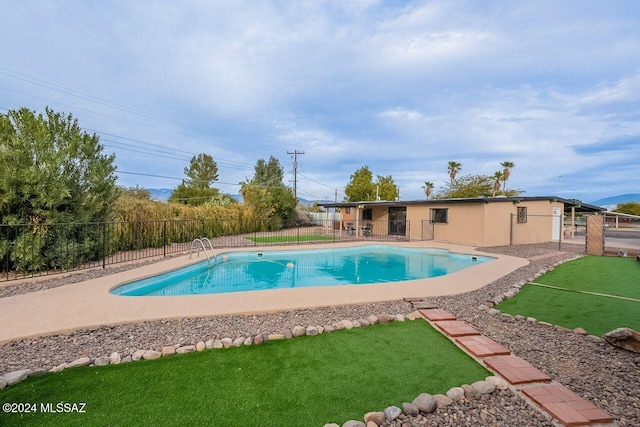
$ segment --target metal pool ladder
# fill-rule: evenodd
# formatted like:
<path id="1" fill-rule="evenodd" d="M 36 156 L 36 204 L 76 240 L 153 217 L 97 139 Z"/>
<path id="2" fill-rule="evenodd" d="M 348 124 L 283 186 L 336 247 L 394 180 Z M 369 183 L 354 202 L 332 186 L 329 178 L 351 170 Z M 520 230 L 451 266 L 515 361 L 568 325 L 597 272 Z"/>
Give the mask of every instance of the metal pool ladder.
<path id="1" fill-rule="evenodd" d="M 217 257 L 215 251 L 211 242 L 206 236 L 202 238 L 198 238 L 194 239 L 191 243 L 190 250 L 190 259 L 194 250 L 197 249 L 197 256 L 199 256 L 200 251 L 202 248 L 209 262 L 213 258 L 217 263 Z M 211 256 L 208 251 L 207 244 L 211 251 Z"/>

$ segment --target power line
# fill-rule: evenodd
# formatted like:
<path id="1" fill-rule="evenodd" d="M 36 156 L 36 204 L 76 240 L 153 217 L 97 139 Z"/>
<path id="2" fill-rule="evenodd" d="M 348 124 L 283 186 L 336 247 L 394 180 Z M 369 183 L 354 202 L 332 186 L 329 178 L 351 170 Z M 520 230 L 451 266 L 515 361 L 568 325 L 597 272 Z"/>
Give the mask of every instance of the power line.
<path id="1" fill-rule="evenodd" d="M 117 170 L 113 172 L 117 173 L 115 174 L 126 174 L 131 175 L 146 176 L 151 177 L 168 179 L 179 180 L 184 180 L 184 178 L 179 178 L 175 177 L 150 174 L 145 173 L 133 172 Z"/>
<path id="2" fill-rule="evenodd" d="M 120 110 L 133 114 L 159 121 L 178 125 L 182 127 L 206 132 L 206 130 L 181 122 L 175 120 L 162 117 L 137 109 L 119 104 L 108 100 L 84 93 L 53 83 L 12 70 L 0 66 L 0 74 L 2 74 L 25 82 L 43 87 L 101 105 Z"/>
<path id="3" fill-rule="evenodd" d="M 76 91 L 72 89 L 6 68 L 0 66 L 0 74 L 31 84 L 104 106 L 158 121 L 177 125 L 181 127 L 206 132 L 206 129 L 199 128 L 180 122 L 155 115 L 88 94 Z M 176 157 L 173 151 L 196 155 L 186 150 L 174 149 L 151 143 L 102 131 L 86 128 L 85 130 L 146 145 L 157 147 L 164 151 L 146 148 L 108 139 L 103 137 L 104 140 L 120 146 L 104 145 L 117 150 L 123 150 L 151 156 L 180 160 L 184 156 Z M 163 131 L 214 142 L 212 139 L 158 127 L 89 109 L 83 108 L 58 101 L 3 87 L 0 89 L 10 92 L 40 100 L 53 103 L 74 109 L 110 118 Z M 240 169 L 247 169 L 252 166 L 239 162 L 219 158 L 215 161 L 224 167 Z M 305 154 L 296 150 L 292 153 L 295 157 L 294 166 L 294 194 L 297 193 L 297 154 Z M 265 144 L 259 144 L 243 141 L 243 144 L 260 146 L 279 149 L 281 148 Z M 144 151 L 124 147 L 139 148 Z"/>
<path id="4" fill-rule="evenodd" d="M 212 142 L 217 142 L 209 137 L 195 135 L 155 126 L 145 123 L 138 122 L 115 116 L 76 106 L 50 99 L 3 87 L 0 87 L 0 89 L 10 92 L 52 103 L 78 110 L 137 125 L 163 131 Z M 139 113 L 135 113 L 136 109 L 127 110 L 127 107 L 116 108 L 128 112 L 157 120 L 179 125 L 184 128 L 205 132 L 209 132 L 208 130 L 191 126 L 189 125 L 167 119 L 163 119 L 148 113 L 143 112 Z M 265 144 L 261 144 L 245 141 L 241 142 L 246 145 L 270 148 L 281 149 L 281 147 L 277 147 Z M 85 98 L 69 93 L 69 94 L 91 102 L 96 102 L 89 99 Z M 118 105 L 109 101 L 104 101 L 117 106 Z M 106 104 L 98 102 L 96 103 L 106 106 Z M 0 72 L 0 74 L 8 74 Z M 85 96 L 91 97 L 89 94 Z M 69 91 L 73 92 L 72 90 L 68 89 Z M 39 80 L 34 78 L 32 79 Z"/>
<path id="5" fill-rule="evenodd" d="M 167 155 L 152 153 L 147 152 L 124 147 L 119 147 L 107 144 L 102 144 L 106 147 L 112 148 L 118 150 L 123 150 L 151 156 L 159 157 L 164 158 L 181 161 L 183 161 L 186 159 L 182 158 L 174 157 Z M 120 143 L 116 141 L 112 141 L 110 142 L 118 143 Z"/>
<path id="6" fill-rule="evenodd" d="M 189 151 L 166 147 L 161 145 L 148 142 L 140 140 L 122 136 L 102 131 L 89 128 L 81 128 L 88 132 L 92 132 L 97 134 L 110 136 L 134 142 L 137 142 L 141 144 L 153 146 L 165 149 L 188 154 L 193 155 L 197 154 Z"/>
<path id="7" fill-rule="evenodd" d="M 143 176 L 167 179 L 178 180 L 182 181 L 186 178 L 175 177 L 163 175 L 149 174 L 148 173 L 134 172 L 117 170 L 113 172 L 117 174 L 122 174 Z M 279 188 L 280 182 L 273 185 L 263 184 L 259 184 L 251 183 L 251 185 L 260 188 Z M 245 183 L 232 183 L 228 182 L 214 181 L 214 184 L 238 186 L 241 186 Z M 198 182 L 204 182 L 203 180 Z"/>
<path id="8" fill-rule="evenodd" d="M 297 174 L 313 182 L 326 187 L 330 188 L 334 190 L 340 191 L 341 190 L 330 185 L 320 182 L 305 175 L 301 173 L 299 173 Z"/>

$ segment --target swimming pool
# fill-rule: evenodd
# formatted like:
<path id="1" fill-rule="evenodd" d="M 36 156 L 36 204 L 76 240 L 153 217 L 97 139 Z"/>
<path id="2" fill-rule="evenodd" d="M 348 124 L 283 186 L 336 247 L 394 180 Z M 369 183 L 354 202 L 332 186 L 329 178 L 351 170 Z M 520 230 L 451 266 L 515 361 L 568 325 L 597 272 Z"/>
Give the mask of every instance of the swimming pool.
<path id="1" fill-rule="evenodd" d="M 209 294 L 289 288 L 386 283 L 421 279 L 446 275 L 495 258 L 452 253 L 446 250 L 407 248 L 388 245 L 366 245 L 346 248 L 286 251 L 235 252 L 218 256 L 216 261 L 205 261 L 167 273 L 123 285 L 111 290 L 112 294 L 127 296 L 158 296 Z"/>

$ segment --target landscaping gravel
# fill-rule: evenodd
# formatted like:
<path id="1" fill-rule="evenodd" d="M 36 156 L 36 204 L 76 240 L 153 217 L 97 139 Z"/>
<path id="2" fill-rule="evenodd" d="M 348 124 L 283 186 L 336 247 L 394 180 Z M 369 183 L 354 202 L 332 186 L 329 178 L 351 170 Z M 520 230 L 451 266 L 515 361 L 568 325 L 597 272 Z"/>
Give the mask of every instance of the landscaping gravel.
<path id="1" fill-rule="evenodd" d="M 0 283 L 0 298 L 8 297 L 63 286 L 68 284 L 77 283 L 117 273 L 150 264 L 163 261 L 169 258 L 178 255 L 169 255 L 171 256 L 139 260 L 126 263 L 109 265 L 105 268 L 99 267 L 76 271 L 68 273 L 55 274 L 48 276 L 43 276 L 37 279 L 22 279 L 10 282 Z"/>
<path id="2" fill-rule="evenodd" d="M 583 247 L 564 244 L 560 253 L 557 244 L 541 244 L 483 248 L 479 250 L 531 259 L 530 264 L 476 291 L 463 294 L 433 298 L 429 301 L 471 324 L 482 333 L 502 344 L 556 380 L 607 411 L 623 426 L 640 425 L 640 355 L 610 346 L 597 337 L 578 335 L 565 329 L 478 310 L 478 306 L 511 288 L 515 284 L 530 279 L 539 271 L 549 269 L 558 262 L 572 258 L 583 252 Z M 32 339 L 23 339 L 0 345 L 0 374 L 21 369 L 47 369 L 83 356 L 98 357 L 117 352 L 127 356 L 140 349 L 161 350 L 163 346 L 195 344 L 202 340 L 254 335 L 262 332 L 275 333 L 301 325 L 325 325 L 345 319 L 360 319 L 372 314 L 406 314 L 414 310 L 410 304 L 402 301 L 391 301 L 383 303 L 316 308 L 258 315 L 194 318 L 154 321 L 116 326 L 105 326 L 95 329 Z M 549 419 L 530 406 L 516 394 L 508 390 L 501 390 L 477 399 L 464 399 L 448 407 L 440 408 L 431 414 L 412 417 L 402 415 L 392 422 L 382 425 L 395 427 L 433 425 L 475 426 L 480 425 L 511 426 L 551 426 Z M 81 272 L 64 277 L 52 277 L 22 289 L 36 290 L 71 283 L 141 265 L 122 266 L 107 271 L 95 270 Z M 14 294 L 3 293 L 0 288 L 0 297 Z M 371 411 L 380 411 L 385 408 L 371 408 Z"/>

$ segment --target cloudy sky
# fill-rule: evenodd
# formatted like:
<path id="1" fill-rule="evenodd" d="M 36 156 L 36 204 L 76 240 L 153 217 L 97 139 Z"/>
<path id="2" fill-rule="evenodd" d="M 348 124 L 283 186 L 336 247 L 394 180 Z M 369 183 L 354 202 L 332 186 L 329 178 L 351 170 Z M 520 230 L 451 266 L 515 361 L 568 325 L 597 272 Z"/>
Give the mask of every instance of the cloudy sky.
<path id="1" fill-rule="evenodd" d="M 115 152 L 120 185 L 173 189 L 184 176 L 183 170 L 192 156 L 205 151 L 219 163 L 219 189 L 237 194 L 239 182 L 252 177 L 256 160 L 274 155 L 284 167 L 287 181 L 293 179 L 293 160 L 288 153 L 298 150 L 298 196 L 308 199 L 341 198 L 352 173 L 366 164 L 375 175 L 391 175 L 400 188 L 402 200 L 423 198 L 423 181 L 432 181 L 438 191 L 448 180 L 447 162 L 453 160 L 462 164 L 461 174 L 493 174 L 504 160 L 516 163 L 507 187 L 523 190 L 528 197 L 553 195 L 590 201 L 603 197 L 640 191 L 640 1 L 558 0 L 414 1 L 337 0 L 333 1 L 81 1 L 7 0 L 2 5 L 0 72 L 0 112 L 25 107 L 41 112 L 46 106 L 73 114 L 83 128 L 99 134 L 107 152 Z"/>

